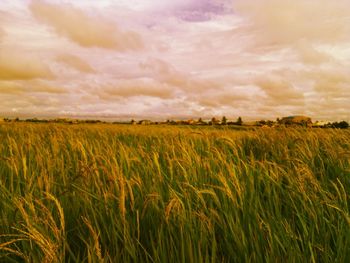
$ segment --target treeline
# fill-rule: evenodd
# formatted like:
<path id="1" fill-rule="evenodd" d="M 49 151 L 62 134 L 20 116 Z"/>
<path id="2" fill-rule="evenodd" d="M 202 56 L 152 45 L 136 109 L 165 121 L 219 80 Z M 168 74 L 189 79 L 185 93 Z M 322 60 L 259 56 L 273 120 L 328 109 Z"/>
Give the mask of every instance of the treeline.
<path id="1" fill-rule="evenodd" d="M 330 123 L 330 122 L 322 126 L 325 128 L 336 128 L 345 129 L 349 128 L 349 123 L 345 121 L 339 121 L 341 122 L 336 122 Z"/>
<path id="2" fill-rule="evenodd" d="M 299 126 L 317 128 L 330 128 L 345 129 L 349 128 L 349 123 L 345 121 L 335 122 L 321 123 L 317 121 L 315 123 L 311 123 L 311 118 L 308 124 L 303 121 L 296 121 L 292 119 L 285 118 L 279 119 L 279 117 L 276 121 L 268 120 L 263 120 L 252 122 L 244 123 L 241 117 L 238 117 L 236 121 L 229 120 L 224 116 L 220 120 L 214 117 L 209 120 L 204 120 L 200 118 L 197 120 L 189 119 L 191 120 L 171 120 L 169 119 L 163 122 L 147 120 L 142 120 L 136 121 L 133 119 L 130 121 L 121 121 L 109 122 L 98 120 L 82 120 L 65 118 L 47 119 L 43 119 L 33 118 L 25 119 L 13 118 L 15 119 L 5 118 L 1 121 L 8 122 L 15 122 L 38 123 L 51 123 L 74 124 L 101 124 L 103 123 L 141 125 L 186 125 L 203 126 L 207 125 L 226 126 L 232 125 L 237 126 L 244 126 L 267 127 L 279 127 L 283 126 L 287 127 L 294 126 Z M 288 121 L 282 121 L 286 119 Z"/>

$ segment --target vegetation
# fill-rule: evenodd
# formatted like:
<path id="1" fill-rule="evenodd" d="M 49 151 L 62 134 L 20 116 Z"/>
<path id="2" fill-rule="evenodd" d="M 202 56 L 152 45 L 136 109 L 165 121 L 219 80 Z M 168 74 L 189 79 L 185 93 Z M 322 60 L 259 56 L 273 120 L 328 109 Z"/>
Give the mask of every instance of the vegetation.
<path id="1" fill-rule="evenodd" d="M 241 117 L 238 117 L 237 121 L 229 121 L 224 115 L 221 120 L 214 117 L 209 121 L 204 121 L 201 117 L 197 120 L 190 119 L 188 120 L 168 120 L 164 122 L 159 121 L 143 120 L 136 121 L 132 118 L 130 122 L 120 121 L 114 121 L 113 124 L 150 125 L 189 125 L 193 126 L 214 125 L 219 126 L 217 125 L 227 126 L 225 125 L 236 126 L 275 127 L 294 127 L 296 126 L 322 128 L 330 128 L 345 129 L 349 128 L 348 122 L 344 121 L 337 122 L 321 124 L 317 121 L 313 124 L 311 118 L 303 116 L 293 116 L 285 117 L 281 119 L 277 118 L 277 121 L 266 120 L 262 120 L 248 123 L 244 123 Z M 17 122 L 36 123 L 77 124 L 105 124 L 109 123 L 105 121 L 88 119 L 87 120 L 81 119 L 58 118 L 54 119 L 42 119 L 34 118 L 23 120 L 17 118 L 13 119 L 5 118 L 0 120 L 0 122 L 12 122 L 19 123 Z"/>
<path id="2" fill-rule="evenodd" d="M 258 129 L 250 131 L 236 131 L 223 127 L 209 126 L 201 127 L 137 126 L 127 125 L 85 124 L 77 125 L 55 124 L 5 123 L 0 126 L 0 261 L 9 262 L 283 262 L 350 262 L 350 131 L 327 129 Z"/>
<path id="3" fill-rule="evenodd" d="M 345 129 L 349 128 L 349 124 L 345 121 L 340 121 L 342 122 L 334 122 L 330 124 L 327 124 L 326 127 L 335 128 Z"/>

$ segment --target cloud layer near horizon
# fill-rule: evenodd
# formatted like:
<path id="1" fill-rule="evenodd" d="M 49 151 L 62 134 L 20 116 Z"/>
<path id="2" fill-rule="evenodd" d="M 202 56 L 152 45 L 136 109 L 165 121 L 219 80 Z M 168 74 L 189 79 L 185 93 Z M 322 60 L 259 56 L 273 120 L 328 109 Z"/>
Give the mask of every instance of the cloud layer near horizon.
<path id="1" fill-rule="evenodd" d="M 64 1 L 52 0 L 13 1 L 5 0 L 0 3 L 1 12 L 0 23 L 0 98 L 6 102 L 0 105 L 0 115 L 42 115 L 55 116 L 68 115 L 77 116 L 152 117 L 159 119 L 174 117 L 205 117 L 225 115 L 232 118 L 239 116 L 246 118 L 272 118 L 288 115 L 303 114 L 319 119 L 350 119 L 350 77 L 350 22 L 350 2 L 346 0 L 296 0 L 292 1 L 270 0 L 196 0 L 181 1 L 161 0 L 108 1 L 78 0 L 69 4 Z"/>

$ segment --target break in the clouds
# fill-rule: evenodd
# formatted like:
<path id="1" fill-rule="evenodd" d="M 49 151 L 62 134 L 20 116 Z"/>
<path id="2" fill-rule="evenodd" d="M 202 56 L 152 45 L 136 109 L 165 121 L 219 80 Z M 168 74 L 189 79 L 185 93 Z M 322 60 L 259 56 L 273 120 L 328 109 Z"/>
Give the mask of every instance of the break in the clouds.
<path id="1" fill-rule="evenodd" d="M 89 0 L 66 1 L 54 0 L 5 0 L 0 2 L 0 97 L 3 102 L 0 106 L 0 115 L 27 116 L 69 116 L 151 117 L 158 119 L 173 117 L 208 117 L 224 115 L 233 118 L 240 116 L 247 119 L 270 118 L 296 114 L 308 115 L 315 119 L 350 119 L 350 92 L 350 2 L 346 0 L 178 0 L 122 0 L 118 1 L 106 0 L 97 1 Z"/>

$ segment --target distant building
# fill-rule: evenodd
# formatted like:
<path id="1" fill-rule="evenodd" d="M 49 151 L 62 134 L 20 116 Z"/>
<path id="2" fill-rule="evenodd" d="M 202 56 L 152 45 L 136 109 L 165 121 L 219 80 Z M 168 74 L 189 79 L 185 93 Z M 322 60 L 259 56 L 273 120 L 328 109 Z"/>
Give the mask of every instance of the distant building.
<path id="1" fill-rule="evenodd" d="M 280 120 L 279 119 L 279 124 L 289 126 L 293 126 L 291 125 L 298 126 L 310 127 L 312 126 L 312 122 L 311 118 L 304 116 L 288 116 L 290 117 L 285 117 Z"/>
<path id="2" fill-rule="evenodd" d="M 148 120 L 140 120 L 138 123 L 138 124 L 143 125 L 148 125 L 152 124 L 152 121 Z"/>
<path id="3" fill-rule="evenodd" d="M 206 122 L 201 119 L 203 118 L 199 118 L 197 122 L 196 121 L 196 125 L 207 125 L 207 123 Z"/>
<path id="4" fill-rule="evenodd" d="M 196 121 L 192 120 L 194 119 L 190 119 L 188 120 L 187 121 L 188 126 L 189 125 L 193 125 L 196 124 Z"/>
<path id="5" fill-rule="evenodd" d="M 68 123 L 73 124 L 79 124 L 79 120 L 75 119 L 72 119 L 68 121 L 70 122 Z"/>

